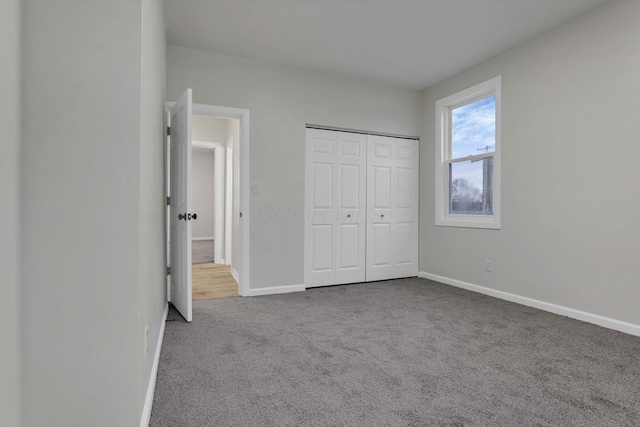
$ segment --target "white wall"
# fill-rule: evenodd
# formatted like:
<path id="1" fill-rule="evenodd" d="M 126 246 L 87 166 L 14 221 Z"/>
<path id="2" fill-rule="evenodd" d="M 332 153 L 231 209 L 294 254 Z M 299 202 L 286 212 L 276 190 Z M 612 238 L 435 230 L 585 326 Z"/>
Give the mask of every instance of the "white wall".
<path id="1" fill-rule="evenodd" d="M 10 0 L 3 3 L 0 19 L 0 55 L 3 59 L 0 66 L 0 92 L 3 98 L 0 108 L 0 191 L 3 200 L 0 212 L 0 271 L 2 271 L 2 298 L 0 298 L 0 367 L 0 424 L 7 427 L 17 427 L 21 425 L 21 377 L 21 360 L 20 295 L 20 252 L 19 237 L 20 229 L 19 210 L 21 101 L 20 97 L 21 79 L 21 0 Z"/>
<path id="2" fill-rule="evenodd" d="M 224 143 L 227 132 L 227 120 L 228 119 L 208 116 L 194 115 L 192 117 L 192 141 L 203 141 Z"/>
<path id="3" fill-rule="evenodd" d="M 251 115 L 251 163 L 250 168 L 251 182 L 260 183 L 261 194 L 251 196 L 251 221 L 250 228 L 252 289 L 276 286 L 299 285 L 303 283 L 303 214 L 292 217 L 293 211 L 304 206 L 304 152 L 305 124 L 309 123 L 410 135 L 419 135 L 421 118 L 420 93 L 371 83 L 360 80 L 277 65 L 266 62 L 211 53 L 169 45 L 167 49 L 167 99 L 176 99 L 188 87 L 193 88 L 194 102 L 250 109 Z"/>
<path id="4" fill-rule="evenodd" d="M 611 1 L 596 10 L 430 88 L 423 96 L 424 112 L 421 157 L 421 269 L 428 272 L 640 325 L 640 290 L 637 267 L 640 250 L 640 200 L 638 196 L 640 145 L 638 114 L 640 63 L 640 1 Z M 434 227 L 434 178 L 435 102 L 439 99 L 498 75 L 502 75 L 503 114 L 502 141 L 502 230 Z M 484 260 L 492 260 L 493 273 L 484 272 Z"/>
<path id="5" fill-rule="evenodd" d="M 140 140 L 140 218 L 139 222 L 140 242 L 140 311 L 139 334 L 140 386 L 140 410 L 142 410 L 147 393 L 167 299 L 167 284 L 165 250 L 165 220 L 166 194 L 164 172 L 165 147 L 164 120 L 166 48 L 163 0 L 142 0 L 142 44 L 141 67 Z M 148 327 L 148 344 L 145 332 Z"/>
<path id="6" fill-rule="evenodd" d="M 214 226 L 214 151 L 193 149 L 192 154 L 192 211 L 197 213 L 197 220 L 192 221 L 192 237 L 195 238 L 213 237 L 215 233 Z M 222 254 L 215 254 L 216 258 L 220 258 Z"/>
<path id="7" fill-rule="evenodd" d="M 145 355 L 142 334 L 145 324 L 150 326 L 151 353 L 159 330 L 159 312 L 164 304 L 163 283 L 155 280 L 164 279 L 162 166 L 160 128 L 162 110 L 163 48 L 160 2 L 143 0 L 80 2 L 73 0 L 27 0 L 25 13 L 24 64 L 24 132 L 22 165 L 23 365 L 23 426 L 131 426 L 140 424 L 141 407 L 153 354 Z"/>

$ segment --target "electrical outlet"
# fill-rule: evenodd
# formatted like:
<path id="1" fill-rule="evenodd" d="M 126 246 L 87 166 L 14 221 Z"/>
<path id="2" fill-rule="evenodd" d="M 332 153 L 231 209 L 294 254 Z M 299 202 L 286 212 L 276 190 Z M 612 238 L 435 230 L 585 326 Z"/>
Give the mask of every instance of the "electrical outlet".
<path id="1" fill-rule="evenodd" d="M 485 260 L 485 271 L 487 272 L 491 272 L 492 270 L 491 260 Z"/>

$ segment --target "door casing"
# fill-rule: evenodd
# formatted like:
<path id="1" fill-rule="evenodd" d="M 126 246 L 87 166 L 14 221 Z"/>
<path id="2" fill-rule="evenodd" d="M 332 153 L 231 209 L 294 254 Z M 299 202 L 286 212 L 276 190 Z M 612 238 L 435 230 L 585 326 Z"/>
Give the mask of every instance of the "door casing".
<path id="1" fill-rule="evenodd" d="M 239 215 L 241 215 L 239 222 L 239 249 L 238 291 L 240 296 L 249 296 L 251 287 L 250 276 L 250 240 L 249 236 L 250 212 L 250 173 L 249 169 L 250 161 L 250 113 L 249 109 L 192 103 L 192 115 L 209 116 L 239 120 L 239 200 Z M 169 110 L 176 103 L 172 102 L 165 102 L 165 109 Z"/>

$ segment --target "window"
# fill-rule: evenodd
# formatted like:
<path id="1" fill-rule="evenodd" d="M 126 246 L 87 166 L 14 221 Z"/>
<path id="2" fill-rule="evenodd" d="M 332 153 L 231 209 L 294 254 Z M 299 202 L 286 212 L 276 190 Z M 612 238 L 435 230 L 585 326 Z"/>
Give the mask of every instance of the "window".
<path id="1" fill-rule="evenodd" d="M 500 143 L 501 77 L 497 77 L 440 100 L 436 104 L 436 225 L 449 226 L 500 229 Z"/>

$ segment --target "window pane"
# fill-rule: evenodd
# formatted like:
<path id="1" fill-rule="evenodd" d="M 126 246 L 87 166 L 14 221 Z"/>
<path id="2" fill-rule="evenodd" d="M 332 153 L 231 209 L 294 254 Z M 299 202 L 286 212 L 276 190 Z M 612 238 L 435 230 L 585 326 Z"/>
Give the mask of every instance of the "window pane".
<path id="1" fill-rule="evenodd" d="M 450 164 L 450 187 L 449 214 L 462 214 L 493 215 L 493 156 L 479 160 L 455 162 Z"/>
<path id="2" fill-rule="evenodd" d="M 451 110 L 452 154 L 452 159 L 481 154 L 495 151 L 496 96 L 494 95 L 466 105 Z"/>

